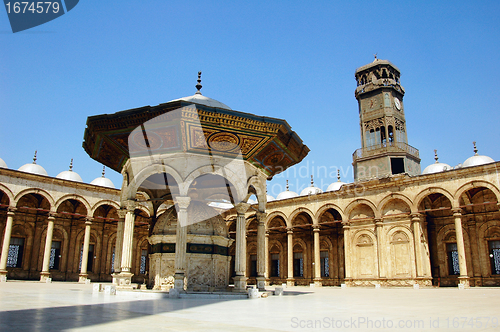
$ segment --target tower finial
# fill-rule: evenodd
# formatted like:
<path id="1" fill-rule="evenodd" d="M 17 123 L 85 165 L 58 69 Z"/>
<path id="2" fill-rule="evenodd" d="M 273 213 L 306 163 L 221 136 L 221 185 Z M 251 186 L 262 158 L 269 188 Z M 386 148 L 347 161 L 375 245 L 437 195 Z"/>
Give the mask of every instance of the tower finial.
<path id="1" fill-rule="evenodd" d="M 474 149 L 475 156 L 476 155 L 478 155 L 478 150 L 476 146 L 476 141 L 473 141 Z"/>
<path id="2" fill-rule="evenodd" d="M 338 168 L 337 173 L 337 179 L 339 183 L 340 181 L 340 171 Z"/>
<path id="3" fill-rule="evenodd" d="M 104 179 L 105 175 L 105 166 L 103 166 L 102 176 Z"/>
<path id="4" fill-rule="evenodd" d="M 435 163 L 438 163 L 438 160 L 437 149 L 434 149 L 434 153 L 435 155 L 434 160 L 435 158 Z"/>
<path id="5" fill-rule="evenodd" d="M 314 187 L 313 175 L 311 175 L 311 187 Z"/>
<path id="6" fill-rule="evenodd" d="M 37 149 L 34 154 L 33 163 L 34 164 L 36 164 L 37 156 Z"/>
<path id="7" fill-rule="evenodd" d="M 202 72 L 200 71 L 198 72 L 198 76 L 197 85 L 195 86 L 197 89 L 197 90 L 196 94 L 200 94 L 201 96 L 201 92 L 200 91 L 202 87 L 201 82 L 201 76 Z"/>
<path id="8" fill-rule="evenodd" d="M 288 178 L 286 181 L 286 191 L 290 191 L 289 190 Z"/>
<path id="9" fill-rule="evenodd" d="M 73 157 L 70 162 L 69 171 L 72 171 L 73 165 Z"/>
<path id="10" fill-rule="evenodd" d="M 377 61 L 378 60 L 377 55 L 377 53 L 375 53 L 374 56 L 374 61 Z"/>

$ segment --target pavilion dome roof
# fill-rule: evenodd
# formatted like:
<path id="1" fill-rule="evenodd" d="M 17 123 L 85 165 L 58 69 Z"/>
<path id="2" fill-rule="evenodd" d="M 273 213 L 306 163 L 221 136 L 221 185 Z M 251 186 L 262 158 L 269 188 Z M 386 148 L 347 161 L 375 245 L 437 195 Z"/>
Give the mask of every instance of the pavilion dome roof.
<path id="1" fill-rule="evenodd" d="M 115 187 L 112 181 L 109 179 L 105 177 L 105 167 L 103 167 L 103 169 L 102 176 L 97 178 L 93 180 L 90 184 L 98 186 L 106 187 L 115 189 Z"/>
<path id="2" fill-rule="evenodd" d="M 280 193 L 276 198 L 276 200 L 280 200 L 297 197 L 299 196 L 297 193 L 289 190 L 288 181 L 287 179 L 286 190 Z"/>
<path id="3" fill-rule="evenodd" d="M 328 186 L 326 191 L 328 192 L 331 191 L 338 191 L 342 186 L 343 185 L 347 183 L 340 181 L 340 170 L 337 170 L 337 182 L 334 182 L 332 183 Z"/>
<path id="4" fill-rule="evenodd" d="M 41 175 L 48 176 L 48 174 L 44 168 L 36 163 L 37 157 L 36 158 L 37 152 L 36 150 L 35 153 L 32 163 L 26 164 L 20 167 L 18 170 L 21 171 L 28 173 L 36 174 Z"/>
<path id="5" fill-rule="evenodd" d="M 300 196 L 305 196 L 318 194 L 324 192 L 319 188 L 314 186 L 313 177 L 311 174 L 311 184 L 310 186 L 305 188 L 301 191 Z"/>
<path id="6" fill-rule="evenodd" d="M 0 168 L 8 168 L 7 164 L 5 163 L 3 159 L 0 158 Z"/>
<path id="7" fill-rule="evenodd" d="M 201 82 L 201 72 L 199 72 L 198 75 L 198 84 L 196 85 L 197 91 L 194 95 L 180 98 L 172 100 L 171 102 L 176 101 L 184 101 L 201 105 L 203 105 L 215 108 L 220 108 L 229 110 L 233 110 L 231 108 L 223 103 L 211 98 L 202 95 L 200 91 L 202 87 Z"/>
<path id="8" fill-rule="evenodd" d="M 57 178 L 65 180 L 73 181 L 78 182 L 83 182 L 83 181 L 79 174 L 75 172 L 72 170 L 73 166 L 73 160 L 71 160 L 69 170 L 59 173 L 56 177 Z"/>
<path id="9" fill-rule="evenodd" d="M 276 200 L 273 196 L 266 194 L 267 203 L 268 202 L 270 202 Z"/>
<path id="10" fill-rule="evenodd" d="M 437 150 L 434 150 L 435 155 L 434 160 L 435 158 L 435 163 L 432 164 L 427 166 L 422 172 L 423 176 L 425 174 L 429 174 L 441 172 L 453 169 L 454 168 L 445 163 L 442 163 L 438 161 Z"/>
<path id="11" fill-rule="evenodd" d="M 479 155 L 476 146 L 476 142 L 473 142 L 474 146 L 474 152 L 475 154 L 471 157 L 470 157 L 463 163 L 463 167 L 467 167 L 476 166 L 487 164 L 495 162 L 491 157 L 483 155 Z"/>

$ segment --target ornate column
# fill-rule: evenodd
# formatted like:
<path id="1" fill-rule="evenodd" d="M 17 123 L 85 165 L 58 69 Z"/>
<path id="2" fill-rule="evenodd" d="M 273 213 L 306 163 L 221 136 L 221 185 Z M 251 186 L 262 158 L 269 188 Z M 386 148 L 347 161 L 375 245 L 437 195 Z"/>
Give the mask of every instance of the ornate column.
<path id="1" fill-rule="evenodd" d="M 134 213 L 137 203 L 133 200 L 126 200 L 126 213 L 124 225 L 124 232 L 122 250 L 121 265 L 121 269 L 120 273 L 117 277 L 118 285 L 122 287 L 131 288 L 131 279 L 133 275 L 131 272 L 132 257 L 133 243 L 133 235 L 135 223 L 135 213 Z"/>
<path id="2" fill-rule="evenodd" d="M 423 263 L 424 261 L 422 246 L 421 241 L 421 215 L 417 213 L 411 215 L 411 219 L 412 223 L 414 240 L 415 255 L 416 275 L 417 279 L 425 276 L 425 267 Z"/>
<path id="3" fill-rule="evenodd" d="M 345 274 L 345 281 L 344 281 L 347 286 L 350 284 L 350 279 L 352 279 L 351 264 L 351 248 L 350 227 L 350 222 L 346 221 L 342 222 L 344 233 L 344 246 Z"/>
<path id="4" fill-rule="evenodd" d="M 265 291 L 266 271 L 267 260 L 266 259 L 266 250 L 267 252 L 266 240 L 265 221 L 268 213 L 258 211 L 257 214 L 258 223 L 257 234 L 257 286 L 261 291 Z"/>
<path id="5" fill-rule="evenodd" d="M 467 272 L 466 260 L 464 240 L 463 236 L 462 221 L 462 214 L 460 208 L 456 208 L 452 210 L 455 221 L 455 231 L 456 235 L 458 256 L 460 273 L 459 279 L 459 283 L 463 285 L 465 288 L 469 288 L 469 278 Z"/>
<path id="6" fill-rule="evenodd" d="M 82 256 L 81 268 L 79 276 L 79 282 L 81 283 L 85 283 L 87 279 L 88 273 L 87 275 L 88 256 L 90 241 L 90 234 L 92 222 L 90 217 L 87 217 L 85 223 L 85 229 L 84 240 Z"/>
<path id="7" fill-rule="evenodd" d="M 267 229 L 265 236 L 265 271 L 266 285 L 269 285 L 269 232 Z"/>
<path id="8" fill-rule="evenodd" d="M 236 275 L 234 278 L 234 290 L 238 292 L 246 292 L 246 279 L 247 281 L 246 272 L 246 225 L 245 212 L 249 209 L 250 204 L 246 203 L 240 203 L 235 206 L 237 212 L 236 229 L 236 241 L 235 264 L 235 271 Z"/>
<path id="9" fill-rule="evenodd" d="M 293 227 L 291 228 L 287 228 L 287 281 L 287 286 L 294 286 L 293 265 Z"/>
<path id="10" fill-rule="evenodd" d="M 7 269 L 6 271 L 9 248 L 10 244 L 11 234 L 13 223 L 13 219 L 15 214 L 16 208 L 14 207 L 8 207 L 7 213 L 7 217 L 4 235 L 1 255 L 0 262 L 0 282 L 4 282 L 7 281 Z"/>
<path id="11" fill-rule="evenodd" d="M 176 233 L 175 256 L 175 274 L 174 289 L 178 292 L 183 292 L 184 290 L 185 284 L 184 280 L 186 276 L 186 259 L 187 237 L 187 232 L 188 220 L 187 209 L 190 203 L 191 197 L 177 197 L 175 201 L 176 201 L 178 208 L 178 213 Z"/>
<path id="12" fill-rule="evenodd" d="M 121 209 L 117 211 L 119 218 L 117 225 L 117 232 L 114 253 L 114 264 L 113 262 L 114 273 L 112 274 L 113 280 L 113 284 L 120 284 L 117 277 L 121 271 L 121 263 L 123 246 L 124 228 L 124 224 L 126 216 L 127 210 L 125 209 Z"/>
<path id="13" fill-rule="evenodd" d="M 382 229 L 383 225 L 382 219 L 378 218 L 377 218 L 373 221 L 375 221 L 376 234 L 377 240 L 377 250 L 378 266 L 379 278 L 385 278 L 386 276 L 386 268 L 385 264 L 386 262 L 384 259 L 384 249 L 383 251 L 384 246 L 383 231 Z"/>
<path id="14" fill-rule="evenodd" d="M 44 252 L 42 268 L 40 275 L 40 281 L 45 282 L 50 279 L 49 265 L 50 261 L 51 250 L 52 242 L 53 230 L 54 226 L 55 214 L 51 212 L 48 217 L 48 225 L 46 233 L 46 238 Z"/>
<path id="15" fill-rule="evenodd" d="M 318 225 L 312 225 L 313 229 L 314 253 L 314 260 L 313 264 L 314 270 L 314 282 L 315 286 L 322 286 L 321 277 L 321 273 L 320 252 L 320 226 Z"/>

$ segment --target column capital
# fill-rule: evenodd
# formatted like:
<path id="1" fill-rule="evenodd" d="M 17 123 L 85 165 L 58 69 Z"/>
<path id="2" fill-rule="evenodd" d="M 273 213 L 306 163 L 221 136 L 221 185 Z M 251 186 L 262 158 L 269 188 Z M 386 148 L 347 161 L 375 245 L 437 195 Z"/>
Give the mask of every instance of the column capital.
<path id="1" fill-rule="evenodd" d="M 250 206 L 250 204 L 244 202 L 240 202 L 234 206 L 238 214 L 243 214 L 247 211 Z"/>
<path id="2" fill-rule="evenodd" d="M 93 218 L 89 216 L 85 218 L 85 224 L 88 225 L 92 225 Z"/>
<path id="3" fill-rule="evenodd" d="M 259 223 L 265 223 L 265 221 L 267 217 L 267 213 L 265 212 L 257 211 L 256 214 L 257 220 L 258 218 Z"/>
<path id="4" fill-rule="evenodd" d="M 423 216 L 421 213 L 411 213 L 411 218 L 412 222 L 417 222 L 421 221 L 421 220 Z"/>
<path id="5" fill-rule="evenodd" d="M 9 206 L 7 209 L 7 215 L 10 216 L 14 216 L 14 215 L 17 210 L 17 208 L 12 206 Z"/>
<path id="6" fill-rule="evenodd" d="M 50 220 L 54 220 L 57 214 L 56 212 L 49 212 L 48 215 L 48 219 Z"/>
<path id="7" fill-rule="evenodd" d="M 287 230 L 287 234 L 293 234 L 293 227 L 288 227 L 286 228 Z"/>
<path id="8" fill-rule="evenodd" d="M 132 212 L 136 209 L 136 208 L 138 204 L 137 201 L 133 200 L 126 200 L 124 203 L 123 209 L 127 210 L 127 212 L 133 211 Z"/>
<path id="9" fill-rule="evenodd" d="M 460 208 L 452 208 L 452 210 L 451 210 L 453 214 L 454 217 L 461 217 L 462 215 L 462 209 Z"/>
<path id="10" fill-rule="evenodd" d="M 382 218 L 376 218 L 375 217 L 374 222 L 377 227 L 381 227 L 383 225 L 383 221 Z"/>
<path id="11" fill-rule="evenodd" d="M 312 226 L 313 232 L 319 232 L 321 227 L 320 226 L 319 224 L 313 224 Z"/>
<path id="12" fill-rule="evenodd" d="M 341 223 L 343 226 L 343 228 L 350 228 L 351 223 L 348 221 L 342 221 Z"/>
<path id="13" fill-rule="evenodd" d="M 189 204 L 190 204 L 191 198 L 187 196 L 179 196 L 174 199 L 174 200 L 177 205 L 178 205 L 179 209 L 184 209 L 184 210 L 188 208 Z"/>
<path id="14" fill-rule="evenodd" d="M 125 219 L 127 211 L 125 208 L 120 208 L 122 209 L 117 210 L 117 212 L 119 219 L 123 219 L 119 221 L 123 221 Z"/>

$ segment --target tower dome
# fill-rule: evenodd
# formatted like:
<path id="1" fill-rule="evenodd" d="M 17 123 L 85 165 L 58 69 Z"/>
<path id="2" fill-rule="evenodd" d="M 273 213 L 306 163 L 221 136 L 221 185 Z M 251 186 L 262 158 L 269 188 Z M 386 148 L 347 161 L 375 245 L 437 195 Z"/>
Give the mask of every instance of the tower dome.
<path id="1" fill-rule="evenodd" d="M 286 182 L 286 190 L 280 193 L 276 198 L 276 200 L 280 200 L 297 197 L 299 195 L 295 192 L 291 191 L 289 191 L 288 179 Z"/>
<path id="2" fill-rule="evenodd" d="M 97 178 L 93 180 L 90 184 L 98 186 L 113 188 L 114 189 L 115 187 L 111 180 L 105 177 L 105 166 L 103 166 L 102 176 Z"/>
<path id="3" fill-rule="evenodd" d="M 321 189 L 314 186 L 313 177 L 313 175 L 311 175 L 311 186 L 307 187 L 301 191 L 300 196 L 305 196 L 318 194 L 323 192 Z"/>
<path id="4" fill-rule="evenodd" d="M 3 159 L 0 158 L 0 168 L 8 168 L 6 163 L 5 163 Z"/>
<path id="5" fill-rule="evenodd" d="M 78 182 L 83 182 L 82 178 L 80 177 L 78 173 L 77 173 L 72 170 L 73 166 L 73 159 L 71 159 L 70 165 L 68 171 L 64 171 L 58 174 L 56 177 L 57 178 L 65 180 L 73 181 Z"/>
<path id="6" fill-rule="evenodd" d="M 340 180 L 340 172 L 341 171 L 337 170 L 337 182 L 334 182 L 329 185 L 326 191 L 335 191 L 340 190 L 340 189 L 345 183 L 341 181 Z"/>
<path id="7" fill-rule="evenodd" d="M 438 162 L 437 150 L 434 150 L 435 154 L 435 163 L 432 164 L 428 166 L 423 170 L 422 174 L 429 174 L 441 172 L 453 169 L 454 168 L 445 163 L 442 163 Z"/>
<path id="8" fill-rule="evenodd" d="M 20 167 L 18 170 L 21 171 L 29 173 L 41 175 L 48 176 L 48 175 L 45 169 L 41 166 L 37 164 L 36 165 L 37 156 L 37 152 L 36 150 L 34 156 L 33 161 L 34 162 L 30 164 L 26 164 Z"/>
<path id="9" fill-rule="evenodd" d="M 491 163 L 495 162 L 493 159 L 488 156 L 480 155 L 478 155 L 478 151 L 476 146 L 476 142 L 475 141 L 473 142 L 474 148 L 474 155 L 466 160 L 463 164 L 463 167 L 477 166 Z"/>
<path id="10" fill-rule="evenodd" d="M 197 91 L 194 95 L 176 99 L 171 101 L 171 102 L 176 101 L 184 101 L 201 105 L 203 105 L 216 108 L 220 108 L 229 110 L 233 110 L 230 107 L 218 101 L 208 97 L 202 95 L 200 91 L 202 87 L 201 82 L 201 72 L 198 72 L 198 76 L 197 85 L 196 84 Z"/>

